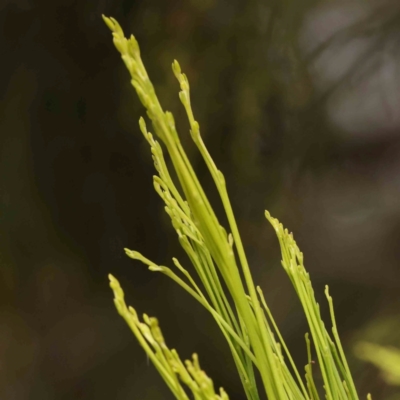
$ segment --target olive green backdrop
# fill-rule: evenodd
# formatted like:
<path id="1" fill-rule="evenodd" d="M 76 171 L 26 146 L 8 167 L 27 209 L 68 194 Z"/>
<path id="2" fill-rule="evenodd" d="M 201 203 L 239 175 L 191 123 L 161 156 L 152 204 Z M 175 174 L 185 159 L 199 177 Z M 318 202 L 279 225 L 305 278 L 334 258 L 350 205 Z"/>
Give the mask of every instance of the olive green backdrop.
<path id="1" fill-rule="evenodd" d="M 220 212 L 219 201 L 203 164 L 190 141 L 187 124 L 177 96 L 178 87 L 169 65 L 176 57 L 191 82 L 194 109 L 210 152 L 225 175 L 255 277 L 262 287 L 299 365 L 306 364 L 304 333 L 308 330 L 294 293 L 280 265 L 278 243 L 262 214 L 266 208 L 295 234 L 324 311 L 323 285 L 329 284 L 336 305 L 338 325 L 362 396 L 371 390 L 376 399 L 399 398 L 399 392 L 385 384 L 378 371 L 352 357 L 352 345 L 361 338 L 398 346 L 400 291 L 400 143 L 398 58 L 395 51 L 400 31 L 400 10 L 396 2 L 283 1 L 203 0 L 138 0 L 62 1 L 7 0 L 0 5 L 0 94 L 0 399 L 28 399 L 132 399 L 155 400 L 172 398 L 114 308 L 106 277 L 110 272 L 121 281 L 129 302 L 138 310 L 158 317 L 170 347 L 176 347 L 184 359 L 197 351 L 205 370 L 236 399 L 244 399 L 227 347 L 212 320 L 203 309 L 164 276 L 152 273 L 123 255 L 123 247 L 135 248 L 160 264 L 171 265 L 171 256 L 178 256 L 188 266 L 152 186 L 152 159 L 136 123 L 143 111 L 129 83 L 129 78 L 101 18 L 102 13 L 117 18 L 128 35 L 134 32 L 141 46 L 143 58 L 165 108 L 175 113 L 182 139 L 209 194 Z"/>

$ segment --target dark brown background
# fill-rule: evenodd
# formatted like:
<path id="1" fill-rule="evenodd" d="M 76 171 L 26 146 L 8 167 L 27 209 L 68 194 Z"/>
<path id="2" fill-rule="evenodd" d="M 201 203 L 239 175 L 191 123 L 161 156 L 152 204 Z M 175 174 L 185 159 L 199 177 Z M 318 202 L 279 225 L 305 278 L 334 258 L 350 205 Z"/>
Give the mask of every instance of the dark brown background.
<path id="1" fill-rule="evenodd" d="M 322 289 L 328 283 L 335 301 L 338 323 L 362 397 L 370 390 L 377 399 L 399 398 L 399 392 L 387 386 L 374 368 L 353 358 L 352 345 L 361 338 L 399 346 L 400 262 L 400 82 L 397 44 L 400 36 L 400 10 L 396 2 L 364 2 L 201 0 L 140 0 L 63 1 L 3 0 L 0 7 L 1 44 L 0 169 L 0 399 L 152 399 L 173 398 L 114 309 L 107 279 L 109 271 L 121 280 L 129 301 L 138 311 L 158 316 L 169 344 L 186 359 L 195 350 L 217 386 L 223 385 L 233 399 L 244 399 L 227 347 L 209 315 L 172 282 L 124 256 L 123 246 L 138 250 L 160 264 L 171 265 L 171 256 L 177 256 L 187 265 L 152 185 L 151 157 L 136 122 L 144 112 L 130 86 L 129 77 L 111 41 L 110 33 L 99 16 L 103 13 L 117 18 L 127 33 L 134 33 L 141 44 L 143 58 L 165 108 L 174 112 L 185 145 L 218 211 L 220 206 L 203 164 L 190 142 L 187 123 L 177 97 L 178 86 L 169 67 L 174 58 L 179 60 L 192 85 L 193 107 L 210 151 L 226 178 L 256 281 L 261 285 L 299 365 L 307 362 L 303 337 L 307 327 L 293 291 L 279 264 L 278 244 L 262 213 L 267 209 L 293 231 L 304 254 L 322 309 L 327 312 Z"/>

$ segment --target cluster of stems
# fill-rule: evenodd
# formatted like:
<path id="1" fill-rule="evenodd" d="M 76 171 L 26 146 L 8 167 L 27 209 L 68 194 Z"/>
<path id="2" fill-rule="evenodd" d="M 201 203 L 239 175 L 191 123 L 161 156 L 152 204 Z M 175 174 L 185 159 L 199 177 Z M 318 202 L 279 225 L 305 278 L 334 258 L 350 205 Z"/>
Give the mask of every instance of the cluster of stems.
<path id="1" fill-rule="evenodd" d="M 319 400 L 321 389 L 317 389 L 313 378 L 312 345 L 307 333 L 306 338 L 308 360 L 304 374 L 299 372 L 265 301 L 261 288 L 255 286 L 228 195 L 224 176 L 216 166 L 202 140 L 199 124 L 194 117 L 191 105 L 189 82 L 176 60 L 171 66 L 180 86 L 179 98 L 187 114 L 192 139 L 206 164 L 218 191 L 229 225 L 227 231 L 220 223 L 199 181 L 180 141 L 172 113 L 163 110 L 141 59 L 138 43 L 134 37 L 126 38 L 120 26 L 114 18 L 102 17 L 112 32 L 114 44 L 131 76 L 131 82 L 151 122 L 155 137 L 148 130 L 144 119 L 140 117 L 139 126 L 150 147 L 157 175 L 154 176 L 154 187 L 163 202 L 179 241 L 194 267 L 190 270 L 184 268 L 177 259 L 173 259 L 174 269 L 157 265 L 136 251 L 125 249 L 127 255 L 147 265 L 151 271 L 161 272 L 173 280 L 192 296 L 211 313 L 228 344 L 246 396 L 250 400 L 259 400 L 263 391 L 270 400 Z M 290 279 L 299 298 L 308 322 L 312 341 L 322 378 L 324 397 L 329 400 L 356 400 L 358 397 L 337 331 L 331 298 L 326 287 L 326 295 L 329 302 L 333 329 L 331 333 L 326 329 L 321 317 L 309 276 L 303 265 L 303 256 L 292 236 L 280 223 L 266 212 L 266 217 L 275 229 L 281 247 L 282 265 Z M 135 310 L 125 304 L 121 287 L 116 279 L 110 275 L 111 286 L 114 292 L 117 310 L 129 325 L 139 342 L 177 399 L 187 399 L 187 390 L 191 391 L 195 399 L 210 400 L 229 399 L 225 391 L 215 392 L 211 381 L 200 368 L 196 356 L 185 364 L 181 362 L 175 350 L 169 350 L 164 341 L 156 319 L 145 316 L 141 323 Z M 179 182 L 173 181 L 162 149 L 165 148 Z M 256 385 L 258 375 L 263 385 Z"/>

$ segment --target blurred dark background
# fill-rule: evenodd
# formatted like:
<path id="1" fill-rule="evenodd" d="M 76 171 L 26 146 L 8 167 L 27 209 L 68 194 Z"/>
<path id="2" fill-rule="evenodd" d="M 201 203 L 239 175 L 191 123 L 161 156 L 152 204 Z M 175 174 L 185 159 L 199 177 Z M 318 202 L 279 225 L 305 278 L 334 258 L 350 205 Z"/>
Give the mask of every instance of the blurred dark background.
<path id="1" fill-rule="evenodd" d="M 169 65 L 177 58 L 191 83 L 193 108 L 212 156 L 226 176 L 233 203 L 257 283 L 261 285 L 300 367 L 307 362 L 303 335 L 308 330 L 295 295 L 280 265 L 278 243 L 262 214 L 267 209 L 293 231 L 306 260 L 318 298 L 326 314 L 323 288 L 328 283 L 335 302 L 338 324 L 362 397 L 370 390 L 377 399 L 400 399 L 400 392 L 386 384 L 377 370 L 353 357 L 352 346 L 360 339 L 400 346 L 400 72 L 398 45 L 400 41 L 400 7 L 398 1 L 238 0 L 98 0 L 63 0 L 57 1 L 5 0 L 1 1 L 0 214 L 0 399 L 31 399 L 173 399 L 114 308 L 106 274 L 112 272 L 122 283 L 129 302 L 140 312 L 158 316 L 170 347 L 177 347 L 183 359 L 198 351 L 203 366 L 218 386 L 223 385 L 233 399 L 244 399 L 228 350 L 211 317 L 174 283 L 124 256 L 123 246 L 138 250 L 160 264 L 172 265 L 171 257 L 183 255 L 152 185 L 153 169 L 149 152 L 136 123 L 144 112 L 129 82 L 129 77 L 111 41 L 111 35 L 101 19 L 101 13 L 117 18 L 127 34 L 134 33 L 140 43 L 143 58 L 164 106 L 175 114 L 183 141 L 212 199 L 218 200 L 202 163 L 189 138 L 187 122 L 177 96 L 178 87 Z"/>

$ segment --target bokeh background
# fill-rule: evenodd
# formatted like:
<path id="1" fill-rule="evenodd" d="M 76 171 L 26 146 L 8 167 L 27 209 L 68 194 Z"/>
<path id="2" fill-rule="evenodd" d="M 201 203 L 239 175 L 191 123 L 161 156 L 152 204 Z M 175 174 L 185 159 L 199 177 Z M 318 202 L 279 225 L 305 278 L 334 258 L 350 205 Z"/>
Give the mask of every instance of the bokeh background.
<path id="1" fill-rule="evenodd" d="M 1 97 L 0 116 L 0 398 L 9 400 L 64 399 L 173 399 L 114 308 L 106 276 L 110 272 L 120 279 L 129 301 L 139 311 L 158 316 L 169 345 L 177 348 L 184 359 L 197 351 L 208 374 L 235 399 L 244 399 L 228 350 L 211 317 L 174 283 L 124 256 L 123 247 L 136 249 L 160 264 L 171 265 L 171 256 L 178 256 L 187 265 L 161 203 L 152 187 L 153 169 L 149 152 L 136 123 L 144 112 L 129 83 L 129 77 L 111 41 L 110 33 L 99 16 L 103 13 L 117 18 L 127 33 L 134 33 L 141 44 L 143 58 L 165 108 L 175 113 L 182 139 L 211 198 L 220 211 L 217 195 L 188 134 L 188 126 L 177 96 L 178 87 L 169 65 L 178 58 L 191 83 L 193 108 L 211 153 L 226 178 L 256 281 L 261 285 L 299 365 L 307 362 L 303 335 L 308 330 L 296 297 L 280 265 L 278 243 L 262 214 L 267 209 L 293 231 L 304 256 L 323 310 L 327 312 L 322 289 L 328 283 L 335 301 L 338 325 L 362 397 L 370 390 L 377 399 L 400 399 L 400 390 L 386 384 L 378 370 L 353 356 L 353 345 L 361 339 L 400 347 L 400 70 L 398 46 L 400 38 L 400 7 L 398 1 L 240 0 L 59 0 L 55 1 L 3 0 L 0 6 Z"/>

